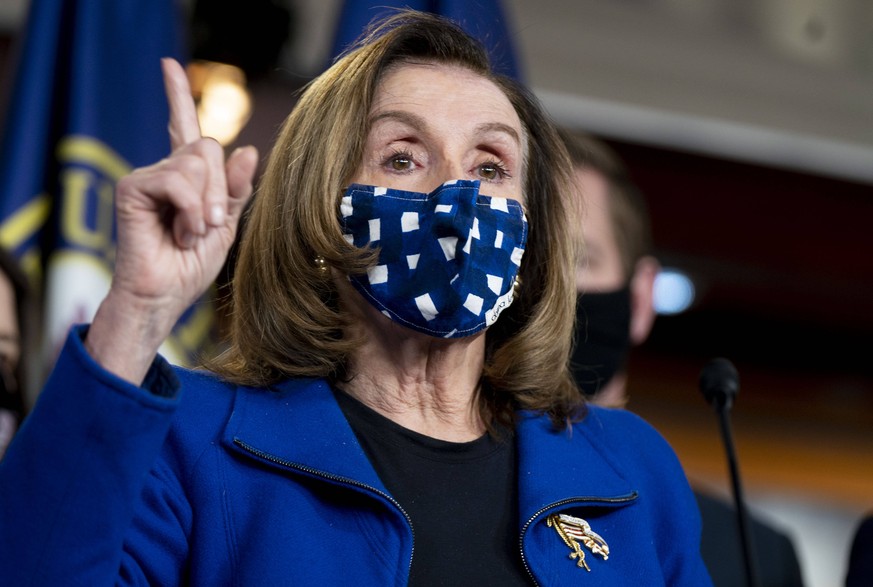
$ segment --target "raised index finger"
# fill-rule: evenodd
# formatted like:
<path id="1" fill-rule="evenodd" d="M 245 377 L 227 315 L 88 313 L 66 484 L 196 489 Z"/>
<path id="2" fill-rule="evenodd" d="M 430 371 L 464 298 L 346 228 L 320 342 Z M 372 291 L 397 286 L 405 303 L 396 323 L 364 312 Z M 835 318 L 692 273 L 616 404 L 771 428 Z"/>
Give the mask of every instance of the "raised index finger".
<path id="1" fill-rule="evenodd" d="M 197 117 L 196 109 L 186 74 L 183 68 L 176 60 L 169 58 L 163 58 L 161 62 L 170 114 L 169 124 L 168 128 L 170 136 L 172 151 L 201 139 L 201 133 Z"/>

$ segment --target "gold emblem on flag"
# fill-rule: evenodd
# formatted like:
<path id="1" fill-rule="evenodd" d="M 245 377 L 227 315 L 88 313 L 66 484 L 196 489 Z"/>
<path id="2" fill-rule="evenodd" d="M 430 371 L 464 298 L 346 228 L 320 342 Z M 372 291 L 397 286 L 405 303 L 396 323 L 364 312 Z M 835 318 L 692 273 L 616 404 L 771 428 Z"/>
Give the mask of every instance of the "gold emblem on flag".
<path id="1" fill-rule="evenodd" d="M 590 572 L 590 568 L 585 560 L 585 552 L 579 542 L 595 554 L 600 554 L 604 560 L 608 559 L 609 547 L 602 537 L 592 530 L 588 522 L 583 519 L 564 514 L 552 514 L 547 519 L 547 525 L 554 528 L 565 544 L 572 549 L 569 558 L 577 560 L 577 566 L 583 567 Z"/>

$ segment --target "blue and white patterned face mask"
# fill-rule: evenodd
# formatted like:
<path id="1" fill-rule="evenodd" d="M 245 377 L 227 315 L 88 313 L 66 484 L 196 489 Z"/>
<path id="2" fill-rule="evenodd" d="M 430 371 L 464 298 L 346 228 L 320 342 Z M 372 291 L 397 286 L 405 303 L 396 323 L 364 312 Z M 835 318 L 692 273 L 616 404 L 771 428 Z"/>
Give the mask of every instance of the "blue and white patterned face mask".
<path id="1" fill-rule="evenodd" d="M 342 222 L 345 238 L 356 247 L 377 246 L 380 251 L 377 265 L 369 269 L 367 274 L 349 276 L 351 283 L 370 303 L 395 322 L 430 336 L 450 338 L 469 336 L 493 324 L 501 312 L 513 301 L 513 287 L 526 242 L 528 226 L 521 204 L 515 200 L 479 195 L 479 181 L 456 180 L 447 182 L 429 194 L 354 184 L 348 188 L 341 204 Z"/>

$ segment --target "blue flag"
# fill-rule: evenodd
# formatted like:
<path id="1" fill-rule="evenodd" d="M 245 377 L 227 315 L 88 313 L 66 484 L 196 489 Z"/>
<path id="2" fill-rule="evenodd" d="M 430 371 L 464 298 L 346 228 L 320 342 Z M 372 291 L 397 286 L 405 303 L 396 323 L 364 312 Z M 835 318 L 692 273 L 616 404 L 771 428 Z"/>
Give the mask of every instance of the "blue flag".
<path id="1" fill-rule="evenodd" d="M 49 366 L 72 324 L 91 320 L 111 281 L 115 250 L 114 185 L 133 168 L 157 162 L 171 151 L 167 132 L 168 110 L 160 67 L 161 56 L 179 57 L 183 51 L 183 21 L 175 0 L 32 0 L 21 45 L 0 150 L 0 244 L 13 252 L 27 273 L 41 285 L 45 303 L 43 344 Z M 184 364 L 207 337 L 213 320 L 210 303 L 190 308 L 162 349 L 171 361 Z"/>
<path id="2" fill-rule="evenodd" d="M 401 8 L 407 8 L 445 16 L 456 22 L 469 34 L 483 43 L 487 50 L 494 70 L 522 82 L 524 82 L 514 47 L 514 35 L 508 23 L 507 18 L 499 0 L 446 0 L 382 1 L 345 0 L 339 14 L 334 43 L 331 55 L 334 59 L 357 40 L 374 18 L 385 16 Z"/>

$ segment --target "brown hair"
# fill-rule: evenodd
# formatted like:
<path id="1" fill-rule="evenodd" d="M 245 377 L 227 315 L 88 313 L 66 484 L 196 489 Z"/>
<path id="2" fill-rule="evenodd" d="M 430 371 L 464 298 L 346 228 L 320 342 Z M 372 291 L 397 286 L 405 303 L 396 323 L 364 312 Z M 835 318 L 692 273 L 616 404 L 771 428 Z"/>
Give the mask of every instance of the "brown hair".
<path id="1" fill-rule="evenodd" d="M 287 377 L 312 376 L 344 379 L 346 358 L 358 343 L 343 336 L 349 320 L 339 309 L 336 290 L 328 273 L 317 269 L 314 259 L 322 256 L 328 265 L 345 274 L 365 271 L 375 258 L 372 251 L 353 248 L 343 239 L 338 218 L 341 195 L 362 160 L 372 99 L 385 70 L 402 63 L 431 62 L 458 65 L 495 82 L 506 94 L 521 118 L 527 140 L 524 188 L 530 235 L 520 273 L 522 287 L 515 301 L 486 332 L 486 355 L 480 406 L 484 422 L 511 424 L 517 408 L 548 412 L 558 424 L 577 413 L 580 396 L 567 369 L 574 309 L 574 245 L 569 224 L 570 162 L 556 132 L 533 97 L 517 83 L 492 73 L 484 49 L 454 24 L 441 17 L 407 10 L 390 17 L 371 31 L 360 44 L 308 85 L 283 127 L 269 159 L 243 235 L 234 279 L 229 348 L 212 366 L 230 380 L 249 385 L 269 385 Z"/>
<path id="2" fill-rule="evenodd" d="M 621 258 L 623 274 L 627 280 L 633 275 L 637 262 L 643 257 L 652 253 L 651 224 L 645 198 L 633 182 L 628 170 L 616 153 L 605 143 L 589 135 L 562 129 L 560 135 L 566 146 L 574 167 L 581 169 L 589 169 L 600 173 L 607 181 L 608 189 L 609 213 Z"/>

